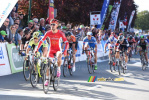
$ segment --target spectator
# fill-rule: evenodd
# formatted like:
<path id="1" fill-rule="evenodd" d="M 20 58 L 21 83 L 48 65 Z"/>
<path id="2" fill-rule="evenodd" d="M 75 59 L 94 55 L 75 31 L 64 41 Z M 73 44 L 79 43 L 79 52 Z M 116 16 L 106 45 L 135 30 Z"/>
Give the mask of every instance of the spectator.
<path id="1" fill-rule="evenodd" d="M 20 19 L 18 18 L 17 17 L 14 21 L 14 23 L 18 23 L 16 24 L 20 25 Z"/>
<path id="2" fill-rule="evenodd" d="M 43 36 L 45 33 L 45 29 L 46 28 L 42 27 L 42 31 L 41 32 Z"/>
<path id="3" fill-rule="evenodd" d="M 22 41 L 23 34 L 23 30 L 21 29 L 20 28 L 15 36 L 15 44 L 17 49 L 18 43 L 20 45 Z"/>
<path id="4" fill-rule="evenodd" d="M 12 41 L 14 44 L 14 39 L 16 31 L 16 29 L 15 25 L 11 25 L 13 26 L 10 26 L 10 30 L 12 34 Z"/>
<path id="5" fill-rule="evenodd" d="M 33 25 L 33 20 L 30 20 L 28 24 L 28 28 L 32 29 Z"/>
<path id="6" fill-rule="evenodd" d="M 9 19 L 7 17 L 0 29 L 0 31 L 4 30 L 6 33 L 8 35 L 3 38 L 8 42 L 11 43 L 11 41 L 12 37 L 11 39 L 12 35 L 11 32 L 9 28 Z"/>
<path id="7" fill-rule="evenodd" d="M 75 33 L 76 41 L 79 41 L 81 36 L 80 33 L 81 29 L 79 27 Z"/>
<path id="8" fill-rule="evenodd" d="M 45 27 L 45 31 L 47 32 L 47 31 L 51 30 L 51 28 L 49 24 L 48 23 Z"/>
<path id="9" fill-rule="evenodd" d="M 45 25 L 45 20 L 46 19 L 42 18 L 40 20 L 40 26 L 39 30 L 42 31 L 42 27 L 46 26 Z"/>
<path id="10" fill-rule="evenodd" d="M 34 25 L 37 25 L 38 24 L 38 20 L 39 19 L 35 18 L 33 20 Z"/>
<path id="11" fill-rule="evenodd" d="M 61 24 L 61 30 L 65 25 L 65 23 L 63 21 Z"/>
<path id="12" fill-rule="evenodd" d="M 25 15 L 21 14 L 19 16 L 20 22 L 20 26 L 19 24 L 20 29 L 24 29 L 22 28 L 25 26 L 23 18 L 24 16 Z"/>
<path id="13" fill-rule="evenodd" d="M 6 34 L 7 35 L 5 31 L 1 30 L 3 31 L 0 31 L 0 42 L 5 42 L 4 37 L 5 39 Z"/>

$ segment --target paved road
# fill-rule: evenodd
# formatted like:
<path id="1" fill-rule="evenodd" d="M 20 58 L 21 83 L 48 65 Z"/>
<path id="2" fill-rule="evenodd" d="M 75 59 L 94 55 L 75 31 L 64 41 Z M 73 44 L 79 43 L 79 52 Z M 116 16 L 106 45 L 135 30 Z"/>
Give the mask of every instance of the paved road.
<path id="1" fill-rule="evenodd" d="M 76 71 L 77 72 L 73 73 L 73 76 L 69 76 L 65 78 L 61 75 L 60 86 L 58 90 L 59 91 L 54 91 L 51 85 L 50 90 L 48 94 L 44 94 L 43 90 L 42 89 L 42 84 L 38 84 L 37 88 L 32 88 L 32 87 L 29 81 L 24 80 L 22 72 L 11 75 L 5 76 L 0 77 L 0 100 L 49 100 L 50 97 L 50 100 L 88 100 L 92 99 L 97 100 L 101 99 L 108 100 L 149 100 L 149 69 L 145 70 L 147 71 L 142 71 L 141 69 L 141 65 L 139 60 L 139 56 L 135 55 L 129 63 L 127 73 L 120 76 L 119 77 L 118 72 L 115 72 L 111 73 L 109 69 L 108 62 L 108 61 L 101 62 L 101 60 L 98 60 L 98 69 L 94 74 L 89 74 L 87 70 L 86 63 L 85 61 L 76 63 Z M 109 81 L 103 82 L 99 81 L 93 82 L 87 82 L 89 78 L 92 75 L 92 76 L 96 76 L 99 78 L 110 78 L 108 77 L 115 78 L 124 78 L 124 81 L 119 82 L 113 81 Z"/>

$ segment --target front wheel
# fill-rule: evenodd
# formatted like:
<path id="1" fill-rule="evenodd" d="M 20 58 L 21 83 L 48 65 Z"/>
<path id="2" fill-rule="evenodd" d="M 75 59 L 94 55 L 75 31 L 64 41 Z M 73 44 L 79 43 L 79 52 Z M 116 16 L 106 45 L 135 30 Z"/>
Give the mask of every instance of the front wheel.
<path id="1" fill-rule="evenodd" d="M 43 79 L 43 89 L 45 94 L 47 94 L 49 89 L 50 83 L 50 66 L 49 68 L 47 64 L 44 64 L 44 68 Z M 48 80 L 48 84 L 45 84 L 45 82 L 47 82 Z M 48 74 L 48 75 L 47 76 L 47 74 Z"/>
<path id="2" fill-rule="evenodd" d="M 68 72 L 68 61 L 67 57 L 65 57 L 63 65 L 63 75 L 65 78 Z"/>
<path id="3" fill-rule="evenodd" d="M 32 87 L 36 87 L 37 86 L 38 78 L 38 71 L 36 66 L 36 70 L 35 67 L 34 62 L 32 65 L 32 68 L 30 72 L 30 80 Z"/>
<path id="4" fill-rule="evenodd" d="M 24 60 L 23 65 L 23 74 L 26 81 L 29 81 L 30 79 L 30 74 L 31 66 L 31 62 L 28 60 Z"/>
<path id="5" fill-rule="evenodd" d="M 121 62 L 119 62 L 118 66 L 117 64 L 118 68 L 119 75 L 121 75 Z"/>
<path id="6" fill-rule="evenodd" d="M 87 62 L 88 72 L 91 74 L 93 71 L 91 61 L 90 57 L 87 58 Z"/>
<path id="7" fill-rule="evenodd" d="M 57 68 L 58 67 L 54 66 L 53 73 L 52 78 L 53 76 L 53 87 L 56 92 L 57 90 L 59 85 L 60 77 L 57 77 Z"/>

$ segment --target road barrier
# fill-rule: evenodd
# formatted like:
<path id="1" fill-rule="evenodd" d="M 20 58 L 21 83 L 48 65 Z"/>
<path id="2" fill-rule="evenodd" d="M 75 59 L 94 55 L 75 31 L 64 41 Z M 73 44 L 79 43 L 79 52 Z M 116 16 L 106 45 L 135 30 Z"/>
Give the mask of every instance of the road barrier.
<path id="1" fill-rule="evenodd" d="M 16 49 L 16 48 L 15 44 L 1 43 L 0 44 L 0 76 L 7 75 L 15 73 L 20 72 L 23 70 L 23 65 L 24 57 L 23 57 L 20 55 L 19 55 L 18 51 L 20 50 Z M 83 52 L 82 51 L 83 41 L 78 41 L 78 46 L 76 56 L 76 62 L 82 61 L 86 60 L 86 55 L 81 53 Z M 99 43 L 101 44 L 97 44 L 97 57 L 101 57 L 106 56 L 108 55 L 108 51 L 107 53 L 104 53 L 104 46 L 106 41 L 103 41 L 103 40 Z M 63 56 L 62 59 L 62 63 L 64 59 L 64 58 Z"/>

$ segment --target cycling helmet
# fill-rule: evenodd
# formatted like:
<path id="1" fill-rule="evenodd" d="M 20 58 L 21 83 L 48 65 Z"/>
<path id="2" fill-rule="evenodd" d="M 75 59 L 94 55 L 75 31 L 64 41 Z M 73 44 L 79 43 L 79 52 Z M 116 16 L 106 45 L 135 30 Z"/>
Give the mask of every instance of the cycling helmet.
<path id="1" fill-rule="evenodd" d="M 40 37 L 40 33 L 38 32 L 34 32 L 33 34 L 33 38 L 39 38 Z"/>
<path id="2" fill-rule="evenodd" d="M 71 32 L 69 31 L 65 33 L 66 38 L 67 36 L 71 36 Z"/>
<path id="3" fill-rule="evenodd" d="M 110 42 L 113 42 L 114 40 L 114 36 L 111 36 L 109 39 Z"/>
<path id="4" fill-rule="evenodd" d="M 30 34 L 28 33 L 32 30 L 31 29 L 27 27 L 23 29 L 23 31 L 25 35 Z"/>
<path id="5" fill-rule="evenodd" d="M 50 24 L 54 23 L 57 24 L 60 22 L 56 19 L 52 19 L 50 22 Z"/>
<path id="6" fill-rule="evenodd" d="M 92 32 L 87 32 L 87 35 L 92 35 Z"/>
<path id="7" fill-rule="evenodd" d="M 140 39 L 144 39 L 145 38 L 142 34 L 142 36 L 140 36 Z"/>
<path id="8" fill-rule="evenodd" d="M 132 38 L 132 34 L 131 36 L 130 34 L 129 39 L 132 40 L 133 36 Z"/>
<path id="9" fill-rule="evenodd" d="M 123 41 L 124 40 L 124 36 L 122 35 L 118 37 L 119 42 L 120 41 Z"/>

